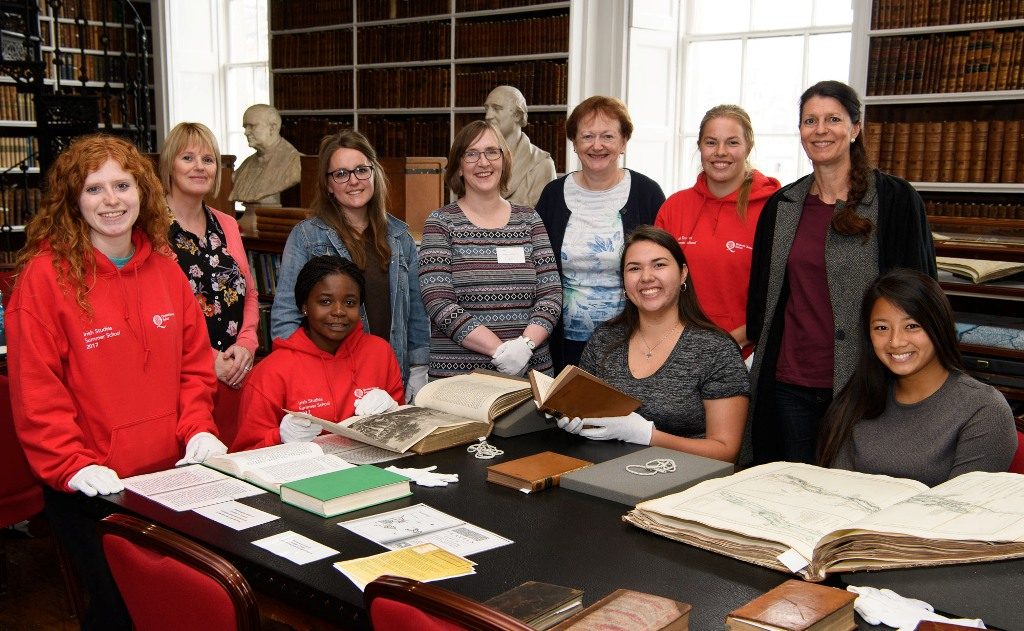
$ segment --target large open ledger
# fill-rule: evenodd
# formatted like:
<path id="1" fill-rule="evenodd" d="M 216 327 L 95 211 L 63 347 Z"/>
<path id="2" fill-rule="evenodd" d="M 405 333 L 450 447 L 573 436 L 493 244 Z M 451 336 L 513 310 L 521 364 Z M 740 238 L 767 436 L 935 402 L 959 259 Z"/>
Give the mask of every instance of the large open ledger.
<path id="1" fill-rule="evenodd" d="M 778 462 L 754 467 L 727 477 L 708 480 L 686 490 L 640 504 L 623 518 L 634 525 L 685 543 L 778 570 L 798 573 L 808 580 L 821 581 L 827 573 L 974 562 L 1024 557 L 1024 476 L 1018 474 L 977 472 L 965 474 L 932 488 L 913 480 L 822 468 L 804 464 Z"/>

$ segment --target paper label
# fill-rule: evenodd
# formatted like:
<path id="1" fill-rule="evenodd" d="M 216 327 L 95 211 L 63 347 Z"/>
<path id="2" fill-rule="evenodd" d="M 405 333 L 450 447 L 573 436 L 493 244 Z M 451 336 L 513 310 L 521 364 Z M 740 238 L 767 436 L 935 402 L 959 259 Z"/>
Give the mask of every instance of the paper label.
<path id="1" fill-rule="evenodd" d="M 523 246 L 504 246 L 502 247 L 496 247 L 497 258 L 497 262 L 501 264 L 520 264 L 525 263 L 525 250 Z"/>
<path id="2" fill-rule="evenodd" d="M 777 557 L 777 559 L 787 567 L 791 571 L 795 573 L 798 572 L 804 568 L 809 564 L 808 560 L 795 550 L 791 548 Z"/>

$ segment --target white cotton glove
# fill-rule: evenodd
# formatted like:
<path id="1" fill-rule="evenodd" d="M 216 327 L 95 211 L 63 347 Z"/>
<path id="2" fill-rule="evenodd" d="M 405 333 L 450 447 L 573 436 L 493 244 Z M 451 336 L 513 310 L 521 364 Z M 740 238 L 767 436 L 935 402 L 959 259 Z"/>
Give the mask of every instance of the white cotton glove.
<path id="1" fill-rule="evenodd" d="M 626 416 L 582 419 L 582 428 L 578 431 L 579 435 L 596 440 L 618 440 L 643 445 L 650 445 L 654 424 L 635 412 Z"/>
<path id="2" fill-rule="evenodd" d="M 227 453 L 227 448 L 217 437 L 210 433 L 206 432 L 201 432 L 194 435 L 189 440 L 186 446 L 184 457 L 177 462 L 175 466 L 179 466 L 196 463 L 200 463 L 211 457 L 222 455 Z"/>
<path id="3" fill-rule="evenodd" d="M 321 433 L 321 426 L 312 424 L 309 420 L 297 417 L 291 414 L 285 414 L 282 418 L 279 429 L 282 443 L 301 442 L 310 442 Z"/>
<path id="4" fill-rule="evenodd" d="M 533 351 L 528 345 L 525 337 L 521 336 L 515 339 L 504 342 L 499 346 L 492 358 L 492 364 L 502 373 L 515 376 L 521 376 L 533 355 Z"/>
<path id="5" fill-rule="evenodd" d="M 356 399 L 354 407 L 355 414 L 360 416 L 386 413 L 394 410 L 398 407 L 398 403 L 394 401 L 388 393 L 379 388 L 372 388 L 364 393 L 360 398 Z"/>
<path id="6" fill-rule="evenodd" d="M 584 424 L 582 418 L 576 417 L 571 419 L 568 417 L 563 417 L 555 421 L 558 427 L 572 434 L 578 435 L 582 429 Z"/>
<path id="7" fill-rule="evenodd" d="M 884 624 L 905 631 L 913 631 L 921 620 L 946 622 L 974 628 L 986 628 L 981 619 L 950 619 L 935 613 L 929 603 L 920 600 L 903 597 L 889 589 L 879 589 L 871 587 L 847 586 L 848 590 L 859 595 L 854 603 L 854 608 L 867 623 L 874 625 Z"/>
<path id="8" fill-rule="evenodd" d="M 117 473 L 111 469 L 100 465 L 93 464 L 81 468 L 68 482 L 68 487 L 87 496 L 92 497 L 98 494 L 106 495 L 123 491 L 124 486 Z"/>
<path id="9" fill-rule="evenodd" d="M 412 404 L 416 395 L 421 388 L 427 384 L 428 380 L 428 365 L 414 365 L 410 367 L 410 374 L 406 390 L 406 399 L 407 403 Z"/>
<path id="10" fill-rule="evenodd" d="M 400 468 L 393 466 L 386 467 L 387 470 L 409 478 L 419 486 L 436 487 L 447 486 L 449 483 L 458 482 L 458 474 L 448 474 L 434 473 L 436 465 L 422 469 L 410 468 Z"/>

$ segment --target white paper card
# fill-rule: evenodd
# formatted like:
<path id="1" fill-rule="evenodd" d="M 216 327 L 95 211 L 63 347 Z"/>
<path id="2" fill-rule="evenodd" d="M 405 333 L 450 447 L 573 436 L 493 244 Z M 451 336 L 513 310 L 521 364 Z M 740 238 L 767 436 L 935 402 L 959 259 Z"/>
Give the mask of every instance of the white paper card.
<path id="1" fill-rule="evenodd" d="M 238 531 L 273 521 L 280 517 L 233 500 L 195 509 L 194 512 L 214 521 Z"/>
<path id="2" fill-rule="evenodd" d="M 253 544 L 258 546 L 300 565 L 323 559 L 339 553 L 338 551 L 292 531 L 286 531 L 273 536 L 254 541 Z"/>
<path id="3" fill-rule="evenodd" d="M 525 263 L 525 250 L 523 246 L 502 246 L 496 248 L 497 258 L 497 262 L 501 264 L 520 264 Z"/>
<path id="4" fill-rule="evenodd" d="M 480 552 L 513 543 L 511 540 L 447 514 L 441 512 L 424 504 L 418 504 L 414 506 L 338 523 L 343 527 L 391 550 L 395 550 L 425 543 L 432 543 L 456 555 L 465 557 Z"/>
<path id="5" fill-rule="evenodd" d="M 791 571 L 795 573 L 798 572 L 807 566 L 809 562 L 799 553 L 792 548 L 781 554 L 776 558 Z"/>

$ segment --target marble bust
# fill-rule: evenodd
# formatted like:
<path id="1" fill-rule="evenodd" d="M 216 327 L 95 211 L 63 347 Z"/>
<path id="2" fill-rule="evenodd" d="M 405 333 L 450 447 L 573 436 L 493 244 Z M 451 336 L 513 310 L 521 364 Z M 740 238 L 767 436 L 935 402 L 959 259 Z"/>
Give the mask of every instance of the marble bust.
<path id="1" fill-rule="evenodd" d="M 267 104 L 256 104 L 246 110 L 243 117 L 243 124 L 248 144 L 257 152 L 245 159 L 234 172 L 232 189 L 229 200 L 241 202 L 247 206 L 280 206 L 280 193 L 299 183 L 301 176 L 300 154 L 296 148 L 280 136 L 281 118 L 276 109 Z"/>
<path id="2" fill-rule="evenodd" d="M 544 187 L 556 177 L 555 165 L 549 153 L 533 145 L 522 129 L 527 123 L 527 108 L 525 99 L 521 91 L 514 87 L 505 85 L 497 87 L 490 92 L 484 104 L 486 120 L 497 128 L 505 138 L 512 155 L 513 168 L 505 197 L 513 204 L 534 207 L 537 202 Z"/>

